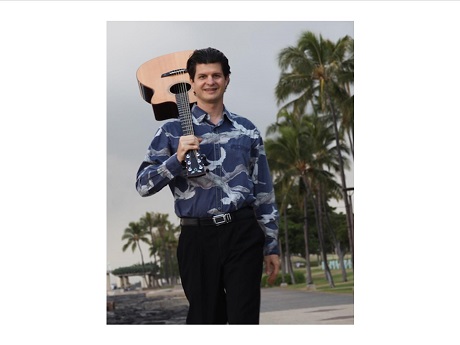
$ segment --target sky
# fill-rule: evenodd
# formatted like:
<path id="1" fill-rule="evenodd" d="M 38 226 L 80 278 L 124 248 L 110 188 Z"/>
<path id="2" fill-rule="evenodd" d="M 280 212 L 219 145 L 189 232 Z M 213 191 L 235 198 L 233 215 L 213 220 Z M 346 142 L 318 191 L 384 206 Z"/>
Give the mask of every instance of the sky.
<path id="1" fill-rule="evenodd" d="M 131 221 L 136 221 L 147 212 L 167 213 L 174 224 L 178 225 L 178 219 L 173 211 L 173 199 L 169 188 L 164 188 L 161 193 L 145 198 L 140 197 L 134 187 L 135 175 L 139 166 L 156 131 L 164 122 L 155 120 L 151 105 L 141 98 L 137 84 L 136 71 L 144 63 L 152 58 L 173 52 L 211 47 L 221 50 L 228 57 L 231 70 L 230 83 L 224 98 L 225 105 L 232 111 L 251 119 L 264 135 L 268 126 L 276 121 L 276 115 L 280 107 L 276 101 L 274 90 L 280 75 L 280 69 L 277 63 L 277 56 L 282 49 L 296 44 L 302 32 L 310 31 L 334 41 L 347 35 L 353 37 L 353 21 L 322 22 L 294 21 L 267 21 L 251 22 L 231 21 L 169 22 L 108 22 L 107 27 L 107 172 L 107 191 L 108 197 L 107 216 L 107 257 L 109 268 L 114 268 L 140 263 L 140 253 L 130 251 L 122 252 L 121 248 L 124 243 L 121 238 L 125 229 Z M 353 171 L 347 173 L 349 186 L 353 187 Z M 143 253 L 148 253 L 146 246 Z"/>
<path id="2" fill-rule="evenodd" d="M 457 169 L 459 116 L 458 111 L 458 90 L 460 51 L 458 43 L 460 1 L 280 1 L 210 2 L 101 1 L 0 1 L 0 124 L 0 182 L 2 246 L 0 251 L 2 312 L 7 316 L 2 329 L 4 337 L 22 344 L 44 339 L 48 344 L 78 344 L 89 340 L 118 345 L 159 339 L 170 341 L 174 328 L 148 327 L 132 329 L 105 326 L 106 273 L 108 261 L 113 267 L 139 261 L 125 253 L 118 255 L 116 241 L 128 222 L 135 221 L 147 211 L 169 212 L 173 198 L 165 191 L 160 205 L 153 205 L 155 197 L 143 199 L 135 194 L 134 175 L 157 125 L 150 107 L 138 94 L 135 70 L 144 62 L 162 53 L 213 45 L 229 57 L 233 75 L 225 100 L 230 110 L 251 118 L 263 132 L 278 109 L 273 102 L 273 86 L 277 79 L 276 51 L 294 42 L 306 22 L 354 22 L 349 29 L 355 38 L 355 162 L 354 166 L 355 256 L 355 325 L 327 333 L 328 343 L 354 344 L 377 333 L 381 343 L 390 343 L 397 333 L 399 341 L 450 343 L 458 321 L 448 312 L 460 309 L 455 282 L 455 264 L 458 260 L 458 196 Z M 325 342 L 323 327 L 288 327 L 246 328 L 255 341 L 279 342 L 307 336 L 310 341 Z M 212 332 L 190 327 L 187 331 L 174 332 L 174 340 L 188 341 L 195 335 L 208 344 Z M 196 21 L 194 30 L 203 32 L 202 40 L 197 40 L 192 29 L 165 28 L 170 21 Z M 239 342 L 241 335 L 232 328 L 218 328 L 224 344 Z M 277 34 L 263 22 L 278 21 L 281 29 L 292 33 L 280 42 Z M 149 21 L 164 27 L 149 31 Z M 322 31 L 325 37 L 334 39 L 334 31 Z M 259 22 L 254 29 L 242 30 L 254 22 Z"/>

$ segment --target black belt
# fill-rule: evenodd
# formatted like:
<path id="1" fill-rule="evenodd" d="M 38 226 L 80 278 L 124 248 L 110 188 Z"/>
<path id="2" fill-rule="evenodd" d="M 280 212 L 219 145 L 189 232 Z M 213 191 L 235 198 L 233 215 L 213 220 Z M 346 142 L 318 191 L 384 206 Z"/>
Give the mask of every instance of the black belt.
<path id="1" fill-rule="evenodd" d="M 180 222 L 182 226 L 217 226 L 237 221 L 246 219 L 255 218 L 254 209 L 247 207 L 242 209 L 241 209 L 234 212 L 216 215 L 216 216 L 205 218 L 181 218 Z"/>

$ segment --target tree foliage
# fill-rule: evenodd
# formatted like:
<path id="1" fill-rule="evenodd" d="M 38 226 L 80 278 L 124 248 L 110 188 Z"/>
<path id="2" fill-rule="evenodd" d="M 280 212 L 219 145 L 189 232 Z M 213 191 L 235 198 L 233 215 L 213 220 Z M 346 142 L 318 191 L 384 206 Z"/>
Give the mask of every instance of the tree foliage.
<path id="1" fill-rule="evenodd" d="M 292 250 L 307 255 L 307 277 L 309 273 L 308 253 L 319 253 L 325 263 L 325 273 L 330 285 L 334 285 L 331 275 L 327 266 L 327 253 L 334 251 L 342 257 L 344 247 L 353 253 L 352 222 L 349 214 L 348 199 L 345 195 L 346 185 L 343 172 L 350 167 L 349 157 L 353 157 L 353 80 L 354 68 L 353 39 L 347 35 L 334 42 L 310 32 L 303 32 L 296 45 L 285 48 L 280 51 L 278 58 L 281 74 L 275 89 L 275 93 L 278 103 L 281 107 L 276 122 L 267 129 L 266 149 L 279 191 L 278 201 L 281 212 L 287 213 L 289 236 L 281 237 L 288 239 Z M 344 221 L 348 236 L 343 236 L 343 219 L 328 205 L 332 199 L 345 201 L 347 213 Z M 299 240 L 301 233 L 299 224 L 303 224 L 303 236 L 305 240 L 303 250 Z"/>

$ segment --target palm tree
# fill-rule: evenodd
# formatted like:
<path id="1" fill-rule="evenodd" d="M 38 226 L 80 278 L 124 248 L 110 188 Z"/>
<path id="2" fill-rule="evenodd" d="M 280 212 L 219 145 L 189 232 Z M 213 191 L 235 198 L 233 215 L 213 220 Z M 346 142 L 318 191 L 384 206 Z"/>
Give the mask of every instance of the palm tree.
<path id="1" fill-rule="evenodd" d="M 337 149 L 342 146 L 342 138 L 345 131 L 349 136 L 349 142 L 353 146 L 353 98 L 352 91 L 354 68 L 353 39 L 347 35 L 334 43 L 310 32 L 304 32 L 298 41 L 296 46 L 291 46 L 282 50 L 278 58 L 282 72 L 275 90 L 276 96 L 279 104 L 291 98 L 292 99 L 281 108 L 300 113 L 310 110 L 317 114 L 321 114 L 333 123 L 336 145 Z M 342 197 L 344 201 L 347 215 L 347 223 L 350 249 L 353 263 L 354 254 L 353 242 L 353 220 L 348 198 L 345 176 L 345 163 L 342 152 L 339 148 L 337 151 L 341 183 Z M 342 130 L 337 126 L 342 124 Z"/>
<path id="2" fill-rule="evenodd" d="M 336 248 L 336 254 L 338 255 L 342 276 L 342 280 L 343 282 L 347 282 L 347 275 L 344 260 L 344 253 L 342 250 L 340 241 L 338 240 L 336 232 L 332 225 L 329 208 L 325 199 L 323 199 L 322 202 L 323 211 L 325 215 L 326 225 L 327 223 L 327 228 Z"/>
<path id="3" fill-rule="evenodd" d="M 140 220 L 140 222 L 145 231 L 150 234 L 151 241 L 150 252 L 150 256 L 154 257 L 155 263 L 158 255 L 161 265 L 163 275 L 168 284 L 172 284 L 172 281 L 177 275 L 174 268 L 176 265 L 174 253 L 177 247 L 177 239 L 176 235 L 178 231 L 178 227 L 174 227 L 168 220 L 168 214 L 164 214 L 151 212 L 147 212 Z"/>
<path id="4" fill-rule="evenodd" d="M 176 284 L 179 274 L 177 258 L 175 254 L 177 252 L 178 242 L 178 235 L 180 231 L 180 226 L 176 226 L 168 221 L 166 228 L 166 237 L 165 235 L 166 243 L 166 253 L 168 257 L 168 269 L 170 276 L 170 284 L 172 285 Z"/>
<path id="5" fill-rule="evenodd" d="M 307 288 L 309 285 L 313 285 L 313 280 L 312 276 L 310 259 L 309 242 L 309 236 L 308 215 L 308 203 L 307 199 L 306 194 L 303 195 L 304 223 L 303 229 L 304 231 L 304 244 L 305 248 L 306 268 L 306 278 Z"/>
<path id="6" fill-rule="evenodd" d="M 329 171 L 338 169 L 335 163 L 335 147 L 333 144 L 333 139 L 330 128 L 325 120 L 314 114 L 304 118 L 309 120 L 307 121 L 303 135 L 309 140 L 303 144 L 309 146 L 311 156 L 309 161 L 305 163 L 309 170 L 305 170 L 300 174 L 305 187 L 307 196 L 311 199 L 315 216 L 319 243 L 325 274 L 330 286 L 334 288 L 334 284 L 327 260 L 327 252 L 323 218 L 323 213 L 321 207 L 321 201 L 329 189 L 334 187 L 333 175 Z"/>
<path id="7" fill-rule="evenodd" d="M 137 249 L 139 249 L 141 257 L 141 261 L 143 269 L 143 275 L 146 286 L 147 286 L 147 282 L 145 270 L 145 266 L 144 259 L 141 247 L 139 242 L 143 242 L 149 245 L 149 240 L 146 235 L 140 223 L 136 222 L 130 222 L 129 227 L 125 229 L 121 240 L 126 240 L 126 242 L 121 249 L 125 252 L 130 246 L 133 253 Z"/>
<path id="8" fill-rule="evenodd" d="M 330 129 L 325 120 L 314 115 L 306 116 L 289 113 L 284 110 L 279 114 L 277 126 L 270 126 L 268 133 L 273 137 L 269 136 L 265 143 L 266 150 L 270 165 L 280 179 L 292 180 L 300 178 L 305 188 L 308 197 L 312 200 L 322 256 L 325 267 L 325 274 L 330 286 L 334 286 L 333 279 L 327 263 L 327 257 L 322 219 L 321 207 L 322 193 L 321 185 L 329 185 L 333 184 L 332 174 L 325 169 L 337 169 L 337 165 L 334 161 L 336 157 L 333 136 Z M 309 266 L 309 256 L 306 256 L 307 264 L 307 283 L 312 282 Z M 305 242 L 308 246 L 308 222 L 304 227 Z M 286 188 L 286 194 L 290 192 L 290 188 Z M 285 203 L 285 195 L 282 202 Z"/>
<path id="9" fill-rule="evenodd" d="M 335 97 L 340 101 L 338 102 L 341 114 L 341 128 L 347 137 L 351 153 L 352 158 L 354 158 L 354 97 L 353 93 L 354 73 L 354 40 L 348 37 L 340 45 L 341 49 L 338 52 L 340 67 L 337 74 L 337 78 L 341 87 L 337 88 L 338 93 Z"/>
<path id="10" fill-rule="evenodd" d="M 285 265 L 286 266 L 290 275 L 292 284 L 296 284 L 295 279 L 291 258 L 291 254 L 289 244 L 288 225 L 288 221 L 287 212 L 289 200 L 288 199 L 294 179 L 293 178 L 289 178 L 284 180 L 280 181 L 281 191 L 283 197 L 280 208 L 281 211 L 284 216 L 284 232 L 285 248 L 284 252 L 285 260 L 283 260 L 283 269 Z"/>
<path id="11" fill-rule="evenodd" d="M 270 166 L 274 173 L 275 185 L 277 189 L 277 195 L 281 195 L 281 203 L 279 208 L 284 215 L 284 235 L 285 247 L 284 252 L 285 260 L 283 260 L 283 280 L 286 266 L 290 275 L 292 283 L 295 283 L 295 278 L 290 257 L 289 240 L 287 222 L 287 208 L 290 201 L 289 197 L 292 191 L 293 185 L 298 177 L 298 170 L 293 166 L 293 162 L 297 161 L 297 155 L 300 154 L 297 140 L 298 136 L 294 134 L 286 140 L 281 141 L 284 133 L 282 133 L 283 129 L 286 124 L 285 122 L 281 123 L 278 122 L 268 127 L 267 136 L 273 135 L 277 139 L 267 139 L 265 146 Z M 278 120 L 288 121 L 291 119 L 295 121 L 292 114 L 285 111 L 278 114 Z M 307 267 L 309 267 L 309 258 L 306 258 L 307 262 Z M 310 275 L 307 280 L 313 280 Z M 292 126 L 293 130 L 299 127 Z M 289 159 L 280 159 L 281 157 L 287 158 Z"/>
<path id="12" fill-rule="evenodd" d="M 144 216 L 141 217 L 139 221 L 143 229 L 146 233 L 150 235 L 150 244 L 149 251 L 150 257 L 153 257 L 154 267 L 157 265 L 157 256 L 159 245 L 158 246 L 157 236 L 155 232 L 156 225 L 156 221 L 154 219 L 154 212 L 146 212 Z M 152 284 L 156 281 L 155 276 Z"/>

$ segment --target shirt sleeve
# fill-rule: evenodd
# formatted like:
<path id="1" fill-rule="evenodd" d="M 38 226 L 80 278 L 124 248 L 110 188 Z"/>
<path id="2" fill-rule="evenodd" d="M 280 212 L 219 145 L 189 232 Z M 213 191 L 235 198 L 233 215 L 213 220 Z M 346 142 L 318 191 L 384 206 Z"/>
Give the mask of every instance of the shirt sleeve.
<path id="1" fill-rule="evenodd" d="M 254 164 L 252 174 L 252 178 L 254 185 L 254 195 L 256 199 L 255 204 L 255 211 L 259 224 L 265 232 L 265 239 L 264 255 L 280 254 L 279 248 L 278 237 L 279 228 L 278 226 L 279 216 L 276 204 L 273 184 L 264 147 L 262 137 L 259 135 L 252 149 Z"/>
<path id="2" fill-rule="evenodd" d="M 144 159 L 138 170 L 136 178 L 136 188 L 139 194 L 144 197 L 152 195 L 158 192 L 177 176 L 183 172 L 183 168 L 180 162 L 178 161 L 176 152 L 172 153 L 172 147 L 168 136 L 163 128 L 159 128 L 149 147 Z"/>

